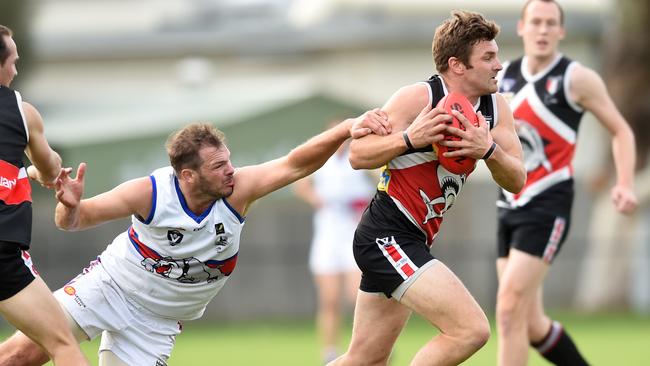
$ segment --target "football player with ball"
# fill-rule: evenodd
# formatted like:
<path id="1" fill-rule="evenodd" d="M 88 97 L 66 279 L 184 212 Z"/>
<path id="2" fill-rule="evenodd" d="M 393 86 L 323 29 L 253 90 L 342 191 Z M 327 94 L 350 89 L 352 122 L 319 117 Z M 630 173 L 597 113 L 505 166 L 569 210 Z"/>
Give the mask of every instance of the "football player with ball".
<path id="1" fill-rule="evenodd" d="M 414 355 L 410 365 L 456 365 L 467 359 L 487 342 L 491 331 L 486 315 L 466 288 L 450 269 L 430 254 L 430 248 L 442 222 L 444 214 L 452 205 L 474 167 L 475 160 L 484 160 L 495 182 L 509 192 L 518 193 L 524 185 L 525 177 L 521 146 L 514 129 L 512 114 L 505 99 L 497 93 L 496 75 L 502 68 L 495 39 L 499 31 L 499 26 L 477 13 L 466 11 L 456 11 L 437 28 L 433 42 L 433 55 L 438 74 L 426 81 L 406 86 L 398 90 L 383 107 L 394 132 L 385 136 L 367 136 L 351 141 L 350 162 L 354 168 L 370 169 L 384 167 L 377 194 L 364 214 L 355 234 L 353 249 L 356 261 L 363 273 L 355 310 L 352 340 L 347 352 L 330 365 L 385 365 L 388 361 L 393 345 L 412 312 L 419 314 L 441 331 Z"/>

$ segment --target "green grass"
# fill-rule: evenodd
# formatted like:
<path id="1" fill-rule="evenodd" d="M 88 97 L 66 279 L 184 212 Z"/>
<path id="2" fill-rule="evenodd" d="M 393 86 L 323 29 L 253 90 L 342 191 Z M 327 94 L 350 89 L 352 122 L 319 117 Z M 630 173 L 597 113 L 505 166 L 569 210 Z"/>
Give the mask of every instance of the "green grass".
<path id="1" fill-rule="evenodd" d="M 243 366 L 269 365 L 296 366 L 319 365 L 318 348 L 314 329 L 311 322 L 244 323 L 219 325 L 209 325 L 199 321 L 186 323 L 183 332 L 177 339 L 177 344 L 169 362 L 170 366 L 216 365 Z M 625 314 L 578 315 L 566 313 L 558 313 L 553 317 L 564 324 L 584 354 L 593 365 L 610 365 L 633 366 L 650 365 L 650 318 Z M 434 329 L 421 319 L 413 317 L 396 343 L 392 365 L 408 365 L 410 359 L 419 348 L 423 344 L 435 334 Z M 494 333 L 487 345 L 464 364 L 473 366 L 494 365 L 496 357 L 496 338 Z M 98 340 L 81 345 L 91 361 L 96 366 Z M 550 365 L 532 351 L 529 365 L 534 366 Z M 349 339 L 349 327 L 348 336 L 342 341 L 346 346 Z"/>

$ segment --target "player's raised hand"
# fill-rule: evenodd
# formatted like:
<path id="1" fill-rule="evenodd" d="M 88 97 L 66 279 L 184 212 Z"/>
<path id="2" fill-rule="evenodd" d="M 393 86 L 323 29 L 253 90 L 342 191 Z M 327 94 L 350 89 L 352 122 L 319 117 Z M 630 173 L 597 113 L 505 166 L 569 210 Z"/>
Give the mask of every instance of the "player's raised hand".
<path id="1" fill-rule="evenodd" d="M 78 206 L 84 191 L 84 179 L 86 167 L 86 163 L 81 163 L 77 170 L 76 178 L 72 179 L 70 175 L 72 168 L 66 168 L 62 169 L 58 177 L 56 178 L 54 186 L 56 199 L 65 206 L 70 208 L 74 208 Z"/>

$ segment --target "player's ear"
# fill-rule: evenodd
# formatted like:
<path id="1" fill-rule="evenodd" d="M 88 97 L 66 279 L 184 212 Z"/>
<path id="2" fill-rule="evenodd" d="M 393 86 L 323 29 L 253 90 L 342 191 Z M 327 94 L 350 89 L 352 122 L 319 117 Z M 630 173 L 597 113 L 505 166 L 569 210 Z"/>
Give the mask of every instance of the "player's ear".
<path id="1" fill-rule="evenodd" d="M 455 57 L 450 57 L 448 60 L 448 64 L 449 70 L 455 74 L 460 74 L 464 73 L 465 69 L 466 68 L 464 64 L 459 58 Z"/>
<path id="2" fill-rule="evenodd" d="M 524 36 L 523 35 L 523 30 L 524 24 L 522 19 L 519 19 L 517 23 L 517 35 L 520 37 Z"/>
<path id="3" fill-rule="evenodd" d="M 196 173 L 194 170 L 187 168 L 185 168 L 181 170 L 179 177 L 180 180 L 189 181 L 187 182 L 192 182 L 195 178 L 197 174 Z"/>
<path id="4" fill-rule="evenodd" d="M 566 33 L 566 29 L 564 25 L 560 25 L 560 34 L 559 39 L 562 40 L 565 38 Z"/>

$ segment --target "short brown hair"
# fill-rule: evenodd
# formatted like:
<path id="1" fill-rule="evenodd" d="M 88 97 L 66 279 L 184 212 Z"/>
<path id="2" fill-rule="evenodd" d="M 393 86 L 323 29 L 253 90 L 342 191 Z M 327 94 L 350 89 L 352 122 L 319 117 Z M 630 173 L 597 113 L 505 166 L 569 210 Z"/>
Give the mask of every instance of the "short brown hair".
<path id="1" fill-rule="evenodd" d="M 525 16 L 525 12 L 527 8 L 532 2 L 537 1 L 538 1 L 555 4 L 557 7 L 560 13 L 560 25 L 564 26 L 564 13 L 563 9 L 559 3 L 557 1 L 553 0 L 527 0 L 522 9 L 521 15 L 521 19 L 523 20 Z"/>
<path id="2" fill-rule="evenodd" d="M 202 162 L 198 152 L 202 147 L 207 146 L 218 148 L 225 144 L 225 135 L 216 128 L 207 123 L 193 123 L 170 135 L 166 143 L 166 147 L 170 162 L 176 173 L 179 174 L 182 169 L 186 168 L 198 170 Z"/>
<path id="3" fill-rule="evenodd" d="M 7 45 L 5 41 L 5 36 L 12 37 L 13 33 L 11 29 L 10 28 L 3 25 L 0 25 L 0 65 L 3 65 L 9 56 L 9 51 Z"/>
<path id="4" fill-rule="evenodd" d="M 448 61 L 451 57 L 455 57 L 459 59 L 467 66 L 471 68 L 469 63 L 472 47 L 480 41 L 490 41 L 496 38 L 499 32 L 500 28 L 495 22 L 486 20 L 480 13 L 462 10 L 452 11 L 452 16 L 446 20 L 436 29 L 433 41 L 432 48 L 433 57 L 436 68 L 440 73 L 447 71 L 448 67 Z"/>

